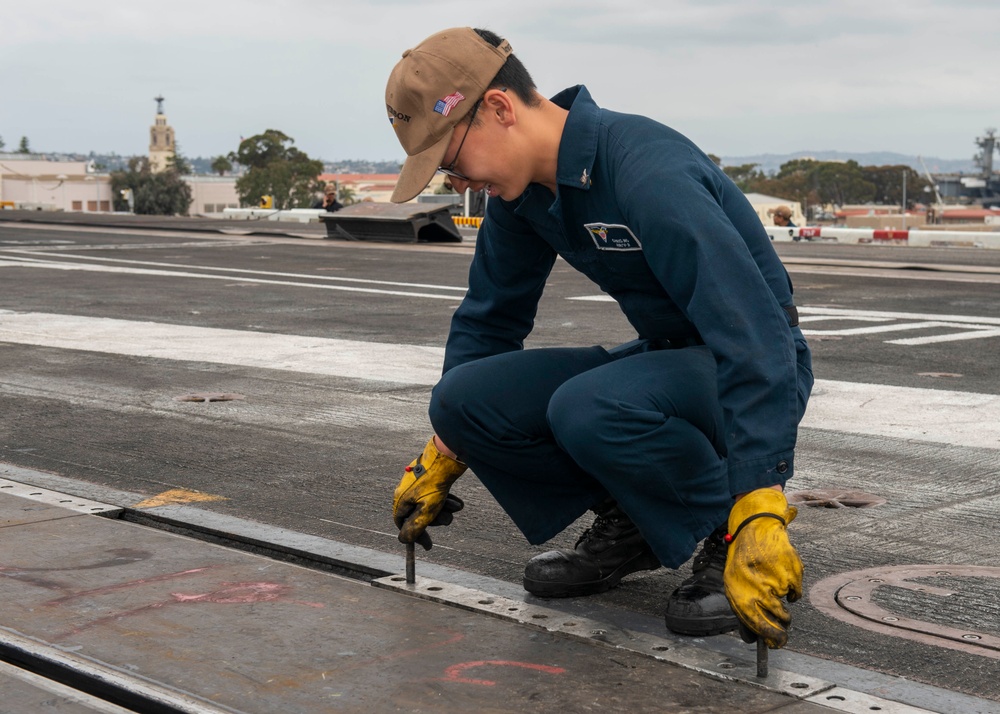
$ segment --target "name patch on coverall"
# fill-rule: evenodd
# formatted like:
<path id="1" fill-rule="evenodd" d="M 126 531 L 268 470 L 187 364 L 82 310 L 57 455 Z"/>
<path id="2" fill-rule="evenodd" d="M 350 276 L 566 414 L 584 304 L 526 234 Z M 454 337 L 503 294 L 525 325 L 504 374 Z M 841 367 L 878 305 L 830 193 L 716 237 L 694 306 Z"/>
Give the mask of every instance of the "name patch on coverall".
<path id="1" fill-rule="evenodd" d="M 589 223 L 584 225 L 592 237 L 597 248 L 601 250 L 626 251 L 641 251 L 642 247 L 640 241 L 627 226 L 619 224 Z"/>

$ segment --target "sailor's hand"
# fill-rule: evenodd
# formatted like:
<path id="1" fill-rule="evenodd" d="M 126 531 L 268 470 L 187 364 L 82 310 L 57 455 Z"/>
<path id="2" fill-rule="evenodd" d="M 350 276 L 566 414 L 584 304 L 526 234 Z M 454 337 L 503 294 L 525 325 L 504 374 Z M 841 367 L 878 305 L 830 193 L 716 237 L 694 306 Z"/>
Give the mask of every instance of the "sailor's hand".
<path id="1" fill-rule="evenodd" d="M 798 600 L 802 594 L 803 565 L 796 550 L 789 541 L 786 526 L 796 517 L 797 509 L 789 505 L 783 493 L 775 489 L 764 488 L 745 494 L 732 508 L 728 522 L 729 533 L 726 537 L 729 544 L 724 577 L 725 593 L 741 624 L 741 634 L 745 641 L 752 642 L 759 636 L 773 649 L 786 645 L 791 617 L 782 599 L 786 597 L 789 603 Z"/>
<path id="2" fill-rule="evenodd" d="M 400 529 L 398 539 L 404 543 L 418 542 L 426 551 L 432 547 L 431 537 L 425 532 L 428 526 L 449 525 L 453 519 L 453 514 L 465 506 L 460 498 L 449 494 L 450 486 L 468 469 L 465 464 L 439 451 L 432 436 L 419 457 L 406 467 L 404 474 L 394 493 L 393 515 L 396 526 Z"/>

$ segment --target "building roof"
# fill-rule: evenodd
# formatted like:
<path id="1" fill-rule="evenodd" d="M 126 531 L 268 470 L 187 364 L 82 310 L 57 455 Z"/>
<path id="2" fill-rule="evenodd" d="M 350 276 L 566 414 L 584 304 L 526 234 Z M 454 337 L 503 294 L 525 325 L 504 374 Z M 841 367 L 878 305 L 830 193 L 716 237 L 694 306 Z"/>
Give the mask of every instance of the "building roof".
<path id="1" fill-rule="evenodd" d="M 834 215 L 838 218 L 843 218 L 853 216 L 874 216 L 901 215 L 899 206 L 848 206 L 836 211 Z"/>
<path id="2" fill-rule="evenodd" d="M 943 218 L 956 218 L 983 219 L 988 216 L 1000 216 L 1000 209 L 991 209 L 972 207 L 967 208 L 945 208 L 939 212 L 939 216 Z"/>
<path id="3" fill-rule="evenodd" d="M 792 206 L 798 203 L 792 199 L 782 198 L 759 193 L 751 193 L 753 192 L 744 194 L 750 203 L 755 205 L 764 204 L 784 204 Z"/>
<path id="4" fill-rule="evenodd" d="M 366 183 L 370 182 L 382 184 L 390 184 L 394 187 L 399 177 L 399 174 L 371 174 L 349 173 L 340 174 L 332 173 L 319 174 L 319 180 L 326 182 L 335 181 L 349 183 Z"/>

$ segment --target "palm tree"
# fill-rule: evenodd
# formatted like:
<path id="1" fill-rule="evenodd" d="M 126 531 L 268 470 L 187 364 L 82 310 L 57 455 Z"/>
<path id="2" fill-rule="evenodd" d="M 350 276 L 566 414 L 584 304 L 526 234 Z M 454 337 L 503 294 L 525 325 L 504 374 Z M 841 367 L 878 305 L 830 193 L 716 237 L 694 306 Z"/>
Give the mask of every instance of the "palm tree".
<path id="1" fill-rule="evenodd" d="M 339 201 L 345 206 L 356 203 L 356 193 L 353 187 L 341 185 L 339 188 Z"/>
<path id="2" fill-rule="evenodd" d="M 219 176 L 224 176 L 227 172 L 231 172 L 233 168 L 231 161 L 225 156 L 220 155 L 213 160 L 211 164 L 211 170 L 219 174 Z"/>

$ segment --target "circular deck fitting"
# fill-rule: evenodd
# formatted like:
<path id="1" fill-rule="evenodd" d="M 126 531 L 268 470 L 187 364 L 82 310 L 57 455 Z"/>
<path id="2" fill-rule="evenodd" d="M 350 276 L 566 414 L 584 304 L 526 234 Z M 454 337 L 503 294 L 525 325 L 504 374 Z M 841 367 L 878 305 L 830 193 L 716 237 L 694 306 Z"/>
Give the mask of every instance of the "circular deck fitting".
<path id="1" fill-rule="evenodd" d="M 821 580 L 810 589 L 810 602 L 823 613 L 841 621 L 872 631 L 1000 660 L 1000 637 L 993 632 L 975 630 L 991 627 L 989 614 L 998 611 L 993 597 L 996 582 L 1000 577 L 1000 568 L 963 565 L 944 566 L 938 565 L 909 565 L 883 567 L 837 574 Z M 971 609 L 981 613 L 981 627 L 969 627 L 967 613 Z M 992 619 L 994 630 L 998 620 Z"/>

